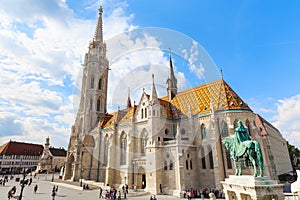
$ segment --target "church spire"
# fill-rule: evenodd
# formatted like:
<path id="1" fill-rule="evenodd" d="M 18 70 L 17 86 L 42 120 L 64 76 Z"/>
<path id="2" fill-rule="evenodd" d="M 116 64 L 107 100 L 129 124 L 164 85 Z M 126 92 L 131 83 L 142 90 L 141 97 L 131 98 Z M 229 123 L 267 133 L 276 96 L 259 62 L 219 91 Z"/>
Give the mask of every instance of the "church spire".
<path id="1" fill-rule="evenodd" d="M 156 90 L 154 80 L 154 74 L 152 74 L 152 84 L 151 93 L 150 100 L 152 104 L 153 105 L 158 103 L 158 99 Z"/>
<path id="2" fill-rule="evenodd" d="M 171 48 L 169 53 L 170 59 L 170 63 L 169 78 L 167 80 L 167 84 L 168 98 L 170 102 L 173 98 L 174 98 L 177 93 L 177 80 L 175 76 L 173 65 L 171 54 Z"/>
<path id="3" fill-rule="evenodd" d="M 95 41 L 98 41 L 103 42 L 103 31 L 102 20 L 102 16 L 103 10 L 101 5 L 99 9 L 98 12 L 99 10 L 99 15 L 97 24 L 95 33 L 94 38 Z"/>
<path id="4" fill-rule="evenodd" d="M 128 89 L 128 96 L 126 108 L 131 108 L 132 104 L 131 106 L 130 92 L 130 89 Z"/>

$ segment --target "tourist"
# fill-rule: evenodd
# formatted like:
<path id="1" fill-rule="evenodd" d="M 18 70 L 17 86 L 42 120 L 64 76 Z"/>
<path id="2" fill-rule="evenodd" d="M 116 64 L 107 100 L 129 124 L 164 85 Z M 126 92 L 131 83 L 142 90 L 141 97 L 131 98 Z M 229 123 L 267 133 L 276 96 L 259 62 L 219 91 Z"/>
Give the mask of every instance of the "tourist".
<path id="1" fill-rule="evenodd" d="M 53 200 L 55 200 L 56 192 L 55 194 L 55 190 L 56 189 L 52 190 L 52 195 L 51 193 L 52 199 Z"/>
<path id="2" fill-rule="evenodd" d="M 156 195 L 154 195 L 153 200 L 157 200 Z"/>
<path id="3" fill-rule="evenodd" d="M 100 186 L 99 191 L 99 198 L 102 198 L 102 188 Z"/>
<path id="4" fill-rule="evenodd" d="M 35 185 L 34 188 L 34 193 L 36 194 L 38 187 L 38 185 Z"/>
<path id="5" fill-rule="evenodd" d="M 153 195 L 151 195 L 149 200 L 154 200 L 152 196 Z"/>
<path id="6" fill-rule="evenodd" d="M 9 190 L 8 195 L 8 199 L 11 199 L 13 196 L 12 192 L 10 191 L 12 190 Z"/>

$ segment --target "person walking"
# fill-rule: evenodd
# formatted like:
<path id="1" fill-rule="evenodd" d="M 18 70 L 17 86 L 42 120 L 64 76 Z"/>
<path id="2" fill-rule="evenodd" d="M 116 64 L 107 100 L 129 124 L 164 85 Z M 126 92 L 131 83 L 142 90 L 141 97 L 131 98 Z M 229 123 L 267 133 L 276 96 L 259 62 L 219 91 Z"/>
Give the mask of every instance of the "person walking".
<path id="1" fill-rule="evenodd" d="M 55 199 L 56 194 L 55 185 L 52 190 L 52 195 L 51 193 L 52 199 L 52 200 L 56 200 Z"/>
<path id="2" fill-rule="evenodd" d="M 34 187 L 34 193 L 36 194 L 38 187 L 37 183 Z"/>
<path id="3" fill-rule="evenodd" d="M 101 187 L 99 189 L 99 198 L 102 198 L 102 193 L 103 191 Z"/>

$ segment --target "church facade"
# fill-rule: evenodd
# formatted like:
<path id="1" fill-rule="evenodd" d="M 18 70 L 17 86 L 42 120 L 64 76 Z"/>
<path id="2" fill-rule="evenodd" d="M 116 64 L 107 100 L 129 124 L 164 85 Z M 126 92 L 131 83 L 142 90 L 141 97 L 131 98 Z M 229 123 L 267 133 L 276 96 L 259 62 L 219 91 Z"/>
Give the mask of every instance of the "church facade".
<path id="1" fill-rule="evenodd" d="M 102 8 L 100 8 L 98 21 L 94 38 L 89 44 L 89 49 L 83 64 L 82 91 L 80 105 L 75 122 L 72 127 L 64 175 L 65 180 L 70 179 L 76 181 L 83 179 L 94 180 L 115 187 L 122 187 L 125 183 L 131 188 L 140 188 L 155 194 L 168 194 L 179 196 L 184 189 L 195 188 L 221 188 L 220 182 L 230 175 L 234 174 L 234 167 L 229 154 L 221 142 L 222 138 L 234 134 L 234 128 L 240 119 L 247 128 L 251 138 L 258 141 L 261 145 L 265 163 L 265 175 L 277 179 L 278 173 L 271 168 L 277 165 L 276 160 L 268 158 L 273 157 L 268 138 L 268 134 L 262 134 L 262 129 L 257 126 L 257 116 L 251 109 L 233 90 L 223 79 L 205 84 L 183 91 L 178 91 L 177 80 L 174 71 L 172 59 L 170 54 L 169 74 L 166 78 L 167 84 L 166 96 L 159 98 L 156 91 L 154 74 L 151 92 L 143 91 L 139 101 L 137 105 L 132 105 L 130 98 L 124 100 L 125 108 L 108 114 L 106 108 L 109 64 L 106 55 L 106 46 L 103 40 L 102 19 Z M 281 173 L 291 171 L 290 161 L 284 139 L 279 132 L 274 144 L 284 144 L 276 147 L 281 149 L 286 164 L 279 169 Z M 252 168 L 244 170 L 248 174 L 253 174 Z"/>

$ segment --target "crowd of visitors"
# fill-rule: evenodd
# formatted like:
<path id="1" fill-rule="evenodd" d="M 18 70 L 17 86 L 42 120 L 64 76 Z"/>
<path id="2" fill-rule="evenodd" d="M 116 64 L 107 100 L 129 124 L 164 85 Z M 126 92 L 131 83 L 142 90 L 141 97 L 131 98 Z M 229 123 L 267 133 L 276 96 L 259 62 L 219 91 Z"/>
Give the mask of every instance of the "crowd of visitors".
<path id="1" fill-rule="evenodd" d="M 213 193 L 214 194 L 216 198 L 225 198 L 225 195 L 221 189 L 204 188 L 200 189 L 196 189 L 190 188 L 192 189 L 187 189 L 183 191 L 183 194 L 184 198 L 188 199 L 197 198 L 202 198 L 202 199 L 206 198 L 210 198 L 209 195 L 211 193 Z"/>

